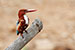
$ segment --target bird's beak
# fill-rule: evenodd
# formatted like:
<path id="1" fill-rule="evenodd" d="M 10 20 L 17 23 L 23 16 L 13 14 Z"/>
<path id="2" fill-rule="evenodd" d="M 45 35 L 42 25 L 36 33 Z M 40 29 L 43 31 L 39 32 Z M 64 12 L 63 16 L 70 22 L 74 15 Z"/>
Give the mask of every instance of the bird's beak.
<path id="1" fill-rule="evenodd" d="M 38 10 L 35 9 L 27 9 L 27 12 L 34 12 Z"/>

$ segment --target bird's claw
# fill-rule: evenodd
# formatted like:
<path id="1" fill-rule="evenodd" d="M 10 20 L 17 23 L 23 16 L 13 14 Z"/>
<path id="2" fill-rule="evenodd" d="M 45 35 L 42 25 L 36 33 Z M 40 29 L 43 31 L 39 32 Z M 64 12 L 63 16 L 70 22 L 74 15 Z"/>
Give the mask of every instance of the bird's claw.
<path id="1" fill-rule="evenodd" d="M 24 36 L 21 37 L 24 38 Z"/>
<path id="2" fill-rule="evenodd" d="M 28 34 L 27 30 L 24 31 Z"/>

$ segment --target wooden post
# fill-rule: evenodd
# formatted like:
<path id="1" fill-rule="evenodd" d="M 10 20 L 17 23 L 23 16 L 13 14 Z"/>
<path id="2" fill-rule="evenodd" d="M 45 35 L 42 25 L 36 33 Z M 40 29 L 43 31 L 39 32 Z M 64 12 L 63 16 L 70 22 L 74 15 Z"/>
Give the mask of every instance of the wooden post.
<path id="1" fill-rule="evenodd" d="M 41 21 L 39 19 L 35 19 L 31 26 L 27 29 L 27 32 L 29 33 L 24 32 L 23 34 L 24 38 L 23 38 L 20 36 L 11 44 L 4 50 L 21 50 L 33 37 L 40 32 L 43 27 L 43 25 Z"/>

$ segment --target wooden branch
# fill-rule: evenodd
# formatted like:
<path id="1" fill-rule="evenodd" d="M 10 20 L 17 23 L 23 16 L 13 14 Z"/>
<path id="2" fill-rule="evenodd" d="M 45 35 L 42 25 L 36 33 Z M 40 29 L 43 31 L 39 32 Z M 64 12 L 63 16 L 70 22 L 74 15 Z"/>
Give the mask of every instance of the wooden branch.
<path id="1" fill-rule="evenodd" d="M 4 50 L 21 50 L 33 37 L 40 32 L 43 27 L 43 25 L 41 21 L 39 19 L 35 19 L 35 20 L 32 24 L 27 30 L 28 34 L 25 32 L 23 34 L 24 38 L 23 38 L 20 36 L 10 45 Z"/>

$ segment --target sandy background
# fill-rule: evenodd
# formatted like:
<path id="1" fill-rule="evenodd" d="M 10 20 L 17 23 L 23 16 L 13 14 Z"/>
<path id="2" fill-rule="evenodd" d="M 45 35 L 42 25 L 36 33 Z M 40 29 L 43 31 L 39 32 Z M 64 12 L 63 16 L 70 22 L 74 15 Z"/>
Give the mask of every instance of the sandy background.
<path id="1" fill-rule="evenodd" d="M 15 40 L 18 36 L 16 34 L 16 29 L 15 31 L 16 27 L 16 21 L 18 18 L 17 14 L 19 9 L 24 8 L 26 8 L 31 9 L 29 8 L 37 9 L 38 11 L 34 13 L 32 13 L 26 14 L 29 16 L 30 20 L 30 25 L 34 19 L 38 17 L 38 19 L 39 17 L 41 21 L 42 20 L 44 28 L 43 29 L 37 36 L 26 45 L 27 50 L 75 50 L 75 0 L 0 0 L 0 50 L 3 50 Z M 22 50 L 24 50 L 23 48 Z"/>

